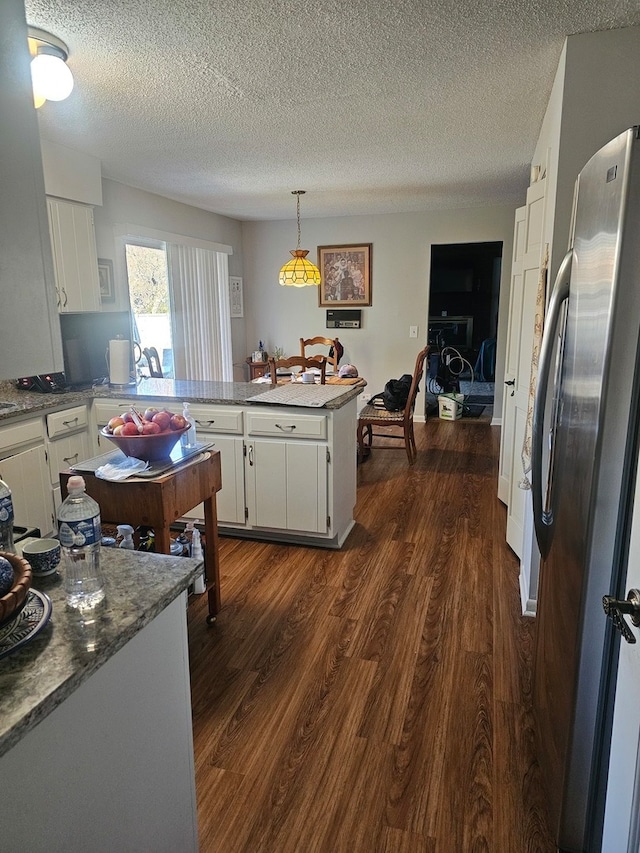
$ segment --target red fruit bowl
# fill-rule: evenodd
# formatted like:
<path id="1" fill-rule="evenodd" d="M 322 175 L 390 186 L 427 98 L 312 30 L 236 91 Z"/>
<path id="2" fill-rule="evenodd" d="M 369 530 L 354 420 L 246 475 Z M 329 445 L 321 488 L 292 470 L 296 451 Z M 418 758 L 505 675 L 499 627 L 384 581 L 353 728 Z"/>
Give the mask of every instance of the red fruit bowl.
<path id="1" fill-rule="evenodd" d="M 171 452 L 180 438 L 190 427 L 190 425 L 180 430 L 170 431 L 149 435 L 134 435 L 130 436 L 114 435 L 107 432 L 104 427 L 99 434 L 110 440 L 127 456 L 150 462 L 164 460 L 170 457 Z"/>

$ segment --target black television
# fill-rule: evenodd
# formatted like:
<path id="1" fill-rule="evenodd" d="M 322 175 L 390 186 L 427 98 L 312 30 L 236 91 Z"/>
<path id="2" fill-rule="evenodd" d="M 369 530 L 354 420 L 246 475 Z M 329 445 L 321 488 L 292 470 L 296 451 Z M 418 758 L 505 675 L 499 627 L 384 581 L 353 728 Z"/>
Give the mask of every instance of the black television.
<path id="1" fill-rule="evenodd" d="M 131 314 L 128 310 L 117 312 L 97 312 L 63 313 L 59 314 L 64 360 L 64 371 L 67 384 L 73 388 L 89 387 L 93 384 L 108 378 L 107 352 L 109 347 L 109 341 L 119 336 L 128 340 L 133 340 L 133 331 Z M 131 371 L 134 367 L 132 357 Z"/>

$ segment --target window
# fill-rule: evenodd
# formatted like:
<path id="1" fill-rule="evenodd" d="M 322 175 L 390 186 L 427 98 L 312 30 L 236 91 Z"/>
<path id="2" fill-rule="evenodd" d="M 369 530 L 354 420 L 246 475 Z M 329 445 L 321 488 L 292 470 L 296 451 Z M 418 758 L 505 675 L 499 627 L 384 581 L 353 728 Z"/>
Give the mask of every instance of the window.
<path id="1" fill-rule="evenodd" d="M 131 309 L 134 319 L 135 337 L 142 350 L 148 347 L 155 347 L 160 357 L 164 377 L 174 378 L 174 373 L 170 300 L 166 246 L 157 247 L 136 243 L 126 242 L 125 247 L 127 274 Z"/>
<path id="2" fill-rule="evenodd" d="M 228 279 L 228 254 L 232 253 L 230 247 L 135 226 L 122 226 L 119 235 L 123 241 L 131 308 L 137 330 L 136 335 L 142 348 L 152 346 L 156 348 L 161 359 L 164 375 L 178 379 L 220 381 L 232 381 L 231 327 Z"/>

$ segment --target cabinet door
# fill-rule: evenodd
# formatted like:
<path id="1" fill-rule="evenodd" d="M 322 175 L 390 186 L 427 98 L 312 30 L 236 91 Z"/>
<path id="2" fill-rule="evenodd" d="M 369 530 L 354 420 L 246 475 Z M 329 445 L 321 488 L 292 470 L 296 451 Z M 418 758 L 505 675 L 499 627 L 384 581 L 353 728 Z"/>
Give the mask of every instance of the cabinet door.
<path id="1" fill-rule="evenodd" d="M 253 441 L 248 443 L 245 464 L 247 490 L 248 520 L 252 526 L 278 528 L 285 530 L 325 533 L 327 528 L 328 463 L 326 445 L 306 442 Z"/>
<path id="2" fill-rule="evenodd" d="M 203 432 L 198 438 L 203 442 L 213 442 L 213 449 L 220 452 L 222 488 L 216 495 L 217 517 L 219 523 L 245 524 L 245 515 L 243 453 L 243 439 L 209 434 Z M 188 518 L 204 519 L 204 506 L 200 504 L 196 507 L 183 515 Z"/>
<path id="3" fill-rule="evenodd" d="M 59 312 L 99 311 L 101 307 L 98 275 L 96 243 L 92 207 L 49 198 L 48 207 Z"/>
<path id="4" fill-rule="evenodd" d="M 23 526 L 36 526 L 44 536 L 53 529 L 53 507 L 48 468 L 43 444 L 0 461 L 0 478 L 6 481 L 11 488 L 14 506 L 15 524 Z"/>

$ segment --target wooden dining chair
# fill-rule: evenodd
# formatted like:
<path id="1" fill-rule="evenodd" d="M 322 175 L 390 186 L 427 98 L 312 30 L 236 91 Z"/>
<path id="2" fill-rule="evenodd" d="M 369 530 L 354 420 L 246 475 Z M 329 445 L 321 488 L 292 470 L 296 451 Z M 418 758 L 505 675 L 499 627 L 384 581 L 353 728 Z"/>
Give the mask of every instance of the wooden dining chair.
<path id="1" fill-rule="evenodd" d="M 328 347 L 327 359 L 334 373 L 338 373 L 338 364 L 343 351 L 342 345 L 340 343 L 338 338 L 332 339 L 320 336 L 318 336 L 308 339 L 300 338 L 300 356 L 307 357 L 306 349 L 309 347 L 320 346 Z"/>
<path id="2" fill-rule="evenodd" d="M 357 431 L 358 455 L 360 461 L 364 459 L 371 451 L 374 436 L 382 438 L 397 439 L 403 440 L 409 463 L 413 465 L 417 456 L 413 425 L 413 417 L 416 398 L 420 381 L 424 373 L 424 364 L 430 348 L 426 346 L 417 355 L 409 393 L 406 404 L 402 410 L 396 411 L 390 411 L 378 408 L 372 404 L 365 405 L 358 415 Z M 393 428 L 397 432 L 373 432 L 374 426 Z M 399 446 L 386 446 L 379 449 L 403 449 Z"/>
<path id="3" fill-rule="evenodd" d="M 155 347 L 148 347 L 143 349 L 143 354 L 146 356 L 151 378 L 163 378 L 163 372 L 158 352 Z"/>
<path id="4" fill-rule="evenodd" d="M 293 357 L 278 359 L 270 358 L 268 363 L 271 382 L 273 386 L 277 385 L 277 369 L 289 369 L 293 367 L 300 367 L 302 372 L 311 368 L 320 369 L 320 384 L 326 384 L 326 368 L 328 360 L 326 356 L 311 356 L 307 357 L 301 356 L 291 356 Z"/>

